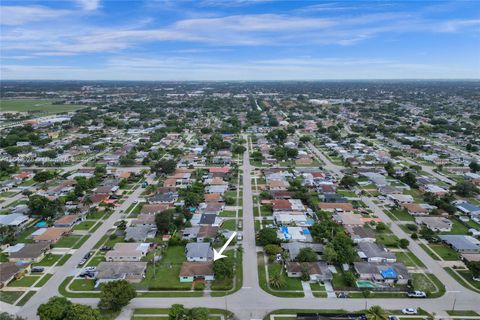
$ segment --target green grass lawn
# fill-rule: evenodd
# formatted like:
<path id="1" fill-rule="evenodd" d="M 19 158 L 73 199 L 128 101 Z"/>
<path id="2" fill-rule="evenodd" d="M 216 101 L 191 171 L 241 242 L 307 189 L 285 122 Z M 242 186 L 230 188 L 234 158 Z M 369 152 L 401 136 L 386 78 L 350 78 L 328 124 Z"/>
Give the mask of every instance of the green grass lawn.
<path id="1" fill-rule="evenodd" d="M 89 236 L 90 235 L 86 235 L 84 236 L 78 241 L 74 244 L 72 248 L 74 249 L 78 249 L 79 248 L 88 240 Z"/>
<path id="2" fill-rule="evenodd" d="M 223 222 L 221 226 L 224 229 L 232 230 L 232 231 L 236 230 L 236 220 L 228 220 L 224 222 Z"/>
<path id="3" fill-rule="evenodd" d="M 78 224 L 73 227 L 73 230 L 88 230 L 92 228 L 95 225 L 96 221 L 84 221 Z"/>
<path id="4" fill-rule="evenodd" d="M 21 278 L 10 282 L 8 285 L 10 287 L 31 287 L 36 281 L 40 279 L 40 276 L 25 276 Z"/>
<path id="5" fill-rule="evenodd" d="M 420 243 L 419 246 L 422 247 L 423 250 L 431 257 L 435 260 L 440 260 L 430 249 L 430 247 L 422 243 Z"/>
<path id="6" fill-rule="evenodd" d="M 299 292 L 277 291 L 272 291 L 269 287 L 267 281 L 264 262 L 263 257 L 263 253 L 259 252 L 257 254 L 257 266 L 259 277 L 259 284 L 262 289 L 266 292 L 272 295 L 280 297 L 292 297 L 290 298 L 299 297 L 304 297 L 304 293 L 303 292 Z"/>
<path id="7" fill-rule="evenodd" d="M 37 263 L 33 264 L 36 266 L 51 266 L 55 264 L 56 262 L 60 260 L 62 256 L 61 255 L 47 254 L 42 260 Z"/>
<path id="8" fill-rule="evenodd" d="M 429 244 L 430 248 L 432 248 L 443 260 L 450 261 L 454 261 L 459 260 L 459 255 L 456 251 L 449 247 L 443 244 Z"/>
<path id="9" fill-rule="evenodd" d="M 95 280 L 91 279 L 76 279 L 74 280 L 73 280 L 69 287 L 70 290 L 75 291 L 92 291 L 94 290 Z"/>
<path id="10" fill-rule="evenodd" d="M 382 244 L 387 247 L 398 247 L 399 238 L 395 235 L 392 233 L 377 233 L 376 235 L 376 239 L 377 243 Z"/>
<path id="11" fill-rule="evenodd" d="M 5 253 L 1 252 L 0 255 L 0 262 L 8 262 L 8 257 Z"/>
<path id="12" fill-rule="evenodd" d="M 474 281 L 472 278 L 472 273 L 468 270 L 457 270 L 456 269 L 457 273 L 454 272 L 454 269 L 450 268 L 444 268 L 454 279 L 465 287 L 473 290 L 475 289 L 471 289 L 471 287 L 467 285 L 467 283 L 471 285 L 478 290 L 480 290 L 480 282 L 478 281 Z M 456 274 L 458 273 L 459 275 Z"/>
<path id="13" fill-rule="evenodd" d="M 414 217 L 407 212 L 406 210 L 402 209 L 391 209 L 393 210 L 389 210 L 394 217 L 401 221 L 414 221 Z"/>
<path id="14" fill-rule="evenodd" d="M 412 253 L 408 251 L 409 252 L 396 252 L 397 261 L 399 262 L 403 262 L 407 267 L 411 266 L 412 267 L 418 266 L 421 267 L 425 267 L 425 266 L 419 258 Z"/>
<path id="15" fill-rule="evenodd" d="M 91 219 L 96 220 L 102 219 L 105 215 L 105 212 L 103 211 L 95 211 L 97 212 L 89 213 L 87 215 L 87 219 Z"/>
<path id="16" fill-rule="evenodd" d="M 35 291 L 30 291 L 24 295 L 16 305 L 18 306 L 22 306 L 26 304 L 31 297 L 37 292 Z"/>
<path id="17" fill-rule="evenodd" d="M 462 316 L 473 317 L 480 316 L 477 312 L 470 310 L 447 310 L 448 315 L 453 316 Z"/>
<path id="18" fill-rule="evenodd" d="M 83 237 L 79 235 L 67 235 L 63 237 L 57 242 L 57 243 L 53 245 L 54 247 L 63 248 L 73 248 L 76 243 Z"/>
<path id="19" fill-rule="evenodd" d="M 22 291 L 0 291 L 0 301 L 7 303 L 12 304 L 23 295 L 24 292 Z"/>
<path id="20" fill-rule="evenodd" d="M 337 190 L 337 194 L 341 195 L 345 197 L 357 197 L 357 196 L 354 192 L 347 190 Z"/>
<path id="21" fill-rule="evenodd" d="M 56 105 L 54 100 L 38 99 L 0 99 L 1 109 L 4 111 L 31 112 L 38 114 L 47 115 L 69 112 L 84 108 L 84 106 L 72 105 L 60 104 Z"/>
<path id="22" fill-rule="evenodd" d="M 264 216 L 268 216 L 272 215 L 272 208 L 268 206 L 263 205 L 260 207 L 261 215 Z"/>
<path id="23" fill-rule="evenodd" d="M 98 254 L 94 256 L 89 260 L 87 265 L 88 267 L 93 266 L 98 266 L 101 262 L 105 261 L 105 256 L 103 255 L 98 255 Z"/>
<path id="24" fill-rule="evenodd" d="M 219 213 L 219 217 L 236 217 L 236 211 L 223 211 Z"/>
<path id="25" fill-rule="evenodd" d="M 15 192 L 7 191 L 9 192 L 4 192 L 0 193 L 0 198 L 8 198 L 13 196 L 17 194 L 19 192 Z"/>
<path id="26" fill-rule="evenodd" d="M 420 273 L 412 273 L 411 276 L 414 289 L 417 290 L 423 291 L 427 293 L 428 297 L 433 298 L 439 297 L 445 293 L 445 287 L 434 275 L 430 273 L 426 274 Z"/>
<path id="27" fill-rule="evenodd" d="M 466 226 L 458 220 L 456 219 L 451 219 L 452 223 L 453 223 L 452 228 L 450 232 L 444 232 L 441 234 L 448 234 L 463 235 L 467 235 L 468 233 L 468 227 Z"/>
<path id="28" fill-rule="evenodd" d="M 270 279 L 271 279 L 273 275 L 278 274 L 281 272 L 285 280 L 285 285 L 284 287 L 279 289 L 280 290 L 302 290 L 302 286 L 301 281 L 299 278 L 291 278 L 287 277 L 286 272 L 284 269 L 282 273 L 282 265 L 277 263 L 273 263 L 268 265 L 269 280 Z"/>
<path id="29" fill-rule="evenodd" d="M 47 283 L 49 279 L 54 275 L 50 273 L 46 273 L 42 278 L 35 286 L 36 287 L 41 287 L 46 283 Z"/>
<path id="30" fill-rule="evenodd" d="M 65 254 L 67 255 L 63 255 L 61 259 L 58 262 L 56 266 L 63 266 L 68 260 L 72 255 L 70 254 Z"/>
<path id="31" fill-rule="evenodd" d="M 181 283 L 179 280 L 179 275 L 182 264 L 186 260 L 183 246 L 170 246 L 166 251 L 161 262 L 156 264 L 155 269 L 152 263 L 148 264 L 145 277 L 138 285 L 139 287 L 151 290 L 189 290 L 193 284 L 189 283 Z"/>

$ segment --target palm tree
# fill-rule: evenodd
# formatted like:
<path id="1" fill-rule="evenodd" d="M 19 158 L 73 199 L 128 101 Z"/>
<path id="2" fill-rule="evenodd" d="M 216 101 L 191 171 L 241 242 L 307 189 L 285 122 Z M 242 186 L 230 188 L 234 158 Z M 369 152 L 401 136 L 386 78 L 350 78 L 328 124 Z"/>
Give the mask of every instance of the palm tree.
<path id="1" fill-rule="evenodd" d="M 277 288 L 275 289 L 281 288 L 285 285 L 285 281 L 283 277 L 280 273 L 278 273 L 271 276 L 269 283 L 272 288 Z"/>
<path id="2" fill-rule="evenodd" d="M 367 320 L 388 320 L 388 316 L 384 309 L 381 307 L 377 305 L 375 305 L 371 307 L 366 311 L 366 316 Z"/>

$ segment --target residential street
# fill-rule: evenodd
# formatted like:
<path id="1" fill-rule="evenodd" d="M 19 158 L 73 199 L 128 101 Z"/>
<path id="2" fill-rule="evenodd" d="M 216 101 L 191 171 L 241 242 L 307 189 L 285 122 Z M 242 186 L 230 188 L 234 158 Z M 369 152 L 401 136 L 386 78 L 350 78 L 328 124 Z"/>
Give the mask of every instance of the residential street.
<path id="1" fill-rule="evenodd" d="M 85 254 L 90 251 L 101 238 L 113 227 L 115 222 L 120 220 L 124 217 L 122 211 L 126 210 L 140 195 L 144 190 L 144 188 L 139 187 L 130 195 L 128 197 L 123 204 L 115 208 L 115 211 L 103 223 L 88 239 L 63 266 L 57 268 L 57 270 L 52 277 L 28 302 L 18 314 L 29 319 L 36 319 L 36 310 L 40 304 L 46 302 L 49 298 L 58 294 L 58 288 L 66 277 L 74 275 L 78 264 Z"/>
<path id="2" fill-rule="evenodd" d="M 280 298 L 268 294 L 259 287 L 256 260 L 254 225 L 253 214 L 253 204 L 251 192 L 251 184 L 250 163 L 247 149 L 244 155 L 243 170 L 243 177 L 244 193 L 243 198 L 244 214 L 243 232 L 244 258 L 243 262 L 244 274 L 244 283 L 243 288 L 234 294 L 217 298 L 212 297 L 190 298 L 135 298 L 126 308 L 132 309 L 146 307 L 151 308 L 168 307 L 175 303 L 181 303 L 188 307 L 201 306 L 215 308 L 226 308 L 234 312 L 238 319 L 261 319 L 269 312 L 277 309 L 290 308 L 299 309 L 303 308 L 359 310 L 369 306 L 378 304 L 387 309 L 401 309 L 407 307 L 421 307 L 440 316 L 448 316 L 442 310 L 451 309 L 455 300 L 455 309 L 473 310 L 480 311 L 480 296 L 464 288 L 453 279 L 431 258 L 416 244 L 411 243 L 409 249 L 418 256 L 427 267 L 445 284 L 447 292 L 443 297 L 435 299 L 418 300 L 408 299 L 332 299 L 308 297 L 302 298 Z M 119 214 L 117 210 L 79 251 L 79 255 L 67 263 L 42 290 L 40 294 L 34 296 L 20 314 L 33 319 L 36 307 L 51 296 L 56 294 L 58 286 L 64 277 L 70 275 L 70 270 L 74 268 L 84 253 L 88 252 L 87 248 L 91 248 L 96 242 L 116 220 Z M 367 205 L 372 206 L 377 215 L 390 224 L 391 220 L 368 198 L 363 198 Z M 394 233 L 401 238 L 405 238 L 406 234 L 393 222 L 391 228 Z M 138 188 L 124 204 L 124 209 L 141 193 Z M 73 301 L 95 305 L 99 299 L 72 299 Z M 335 166 L 323 157 L 327 168 L 336 168 L 337 174 L 341 174 L 339 166 Z M 314 152 L 322 153 L 313 147 Z"/>

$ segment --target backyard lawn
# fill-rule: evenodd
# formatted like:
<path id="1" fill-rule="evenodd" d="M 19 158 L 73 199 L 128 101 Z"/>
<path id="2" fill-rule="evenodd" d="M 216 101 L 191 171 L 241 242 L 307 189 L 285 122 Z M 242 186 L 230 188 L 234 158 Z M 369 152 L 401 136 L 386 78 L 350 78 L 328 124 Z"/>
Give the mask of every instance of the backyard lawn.
<path id="1" fill-rule="evenodd" d="M 186 261 L 184 250 L 184 246 L 170 246 L 166 251 L 161 261 L 157 263 L 155 267 L 150 263 L 148 264 L 145 277 L 138 285 L 139 288 L 143 288 L 151 290 L 189 290 L 193 284 L 189 283 L 181 283 L 179 280 L 179 275 L 181 267 L 184 261 Z"/>

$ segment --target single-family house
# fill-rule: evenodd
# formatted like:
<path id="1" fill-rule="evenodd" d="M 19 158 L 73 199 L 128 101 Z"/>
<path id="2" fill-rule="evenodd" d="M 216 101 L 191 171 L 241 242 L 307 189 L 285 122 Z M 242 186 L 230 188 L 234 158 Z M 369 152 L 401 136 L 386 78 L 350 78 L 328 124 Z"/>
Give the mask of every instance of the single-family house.
<path id="1" fill-rule="evenodd" d="M 179 275 L 179 282 L 192 282 L 198 279 L 206 281 L 212 281 L 215 279 L 214 275 L 213 264 L 212 260 L 207 262 L 183 262 Z"/>
<path id="2" fill-rule="evenodd" d="M 480 241 L 472 236 L 466 235 L 439 235 L 439 238 L 444 242 L 450 246 L 455 250 L 460 253 L 480 253 Z"/>
<path id="3" fill-rule="evenodd" d="M 385 263 L 363 262 L 354 262 L 354 268 L 356 272 L 359 276 L 358 280 L 366 280 L 381 284 L 387 284 L 394 285 L 392 284 L 406 285 L 410 279 L 410 276 L 406 267 L 403 263 L 398 262 L 392 263 Z"/>
<path id="4" fill-rule="evenodd" d="M 144 277 L 145 271 L 147 267 L 147 262 L 101 262 L 96 269 L 95 276 L 96 280 L 95 287 L 98 287 L 101 283 L 105 283 L 110 281 L 125 280 L 132 283 L 137 283 L 141 281 Z"/>
<path id="5" fill-rule="evenodd" d="M 17 249 L 13 251 L 14 250 L 8 250 L 8 258 L 10 262 L 27 262 L 31 263 L 38 262 L 43 258 L 45 254 L 50 248 L 50 244 L 46 242 L 40 242 L 38 243 L 34 243 L 18 244 L 12 247 L 17 247 Z M 7 249 L 11 249 L 11 247 Z"/>
<path id="6" fill-rule="evenodd" d="M 106 261 L 141 261 L 142 258 L 146 256 L 150 248 L 150 243 L 116 243 L 113 248 L 113 250 L 108 251 L 105 256 Z"/>
<path id="7" fill-rule="evenodd" d="M 370 262 L 396 262 L 396 257 L 395 253 L 388 251 L 383 245 L 372 242 L 358 242 L 357 252 L 358 256 L 363 260 Z"/>
<path id="8" fill-rule="evenodd" d="M 285 263 L 285 267 L 287 272 L 287 277 L 300 278 L 305 269 L 308 272 L 311 282 L 321 282 L 330 281 L 334 278 L 326 263 L 324 262 L 302 262 L 304 263 L 298 262 L 289 261 Z"/>
<path id="9" fill-rule="evenodd" d="M 187 261 L 192 262 L 203 262 L 213 260 L 213 251 L 210 245 L 210 243 L 188 243 L 185 248 L 185 252 L 187 260 Z"/>
<path id="10" fill-rule="evenodd" d="M 452 221 L 447 218 L 443 217 L 435 216 L 428 216 L 426 217 L 418 217 L 415 219 L 416 223 L 420 225 L 424 225 L 429 229 L 436 232 L 450 232 L 452 228 L 453 224 Z"/>

